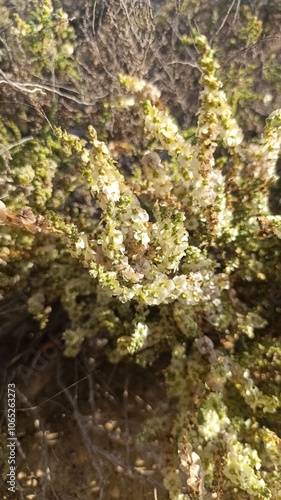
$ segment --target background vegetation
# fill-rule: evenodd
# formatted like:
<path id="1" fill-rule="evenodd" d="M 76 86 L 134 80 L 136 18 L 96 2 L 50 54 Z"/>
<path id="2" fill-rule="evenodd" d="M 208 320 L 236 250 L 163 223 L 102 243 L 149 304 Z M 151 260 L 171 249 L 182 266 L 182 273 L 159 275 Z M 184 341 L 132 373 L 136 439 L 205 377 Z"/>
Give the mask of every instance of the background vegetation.
<path id="1" fill-rule="evenodd" d="M 168 1 L 90 0 L 83 2 L 36 0 L 17 2 L 5 0 L 0 4 L 0 174 L 0 259 L 0 318 L 2 402 L 5 409 L 7 382 L 17 383 L 18 478 L 17 498 L 71 498 L 231 499 L 280 498 L 280 355 L 280 187 L 278 158 L 281 128 L 280 109 L 281 8 L 278 1 Z M 2 411 L 1 455 L 3 483 L 0 487 L 2 498 L 9 498 L 5 482 L 7 471 L 5 415 Z M 116 189 L 122 193 L 124 206 L 115 197 Z M 133 215 L 126 227 L 126 214 L 131 210 Z M 146 247 L 146 234 L 152 243 Z"/>

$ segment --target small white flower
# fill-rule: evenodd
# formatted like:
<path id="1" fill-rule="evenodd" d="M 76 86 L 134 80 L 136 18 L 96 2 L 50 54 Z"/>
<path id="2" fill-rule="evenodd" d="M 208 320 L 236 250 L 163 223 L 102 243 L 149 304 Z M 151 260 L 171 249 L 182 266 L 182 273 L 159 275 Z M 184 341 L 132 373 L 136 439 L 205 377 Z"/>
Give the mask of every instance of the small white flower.
<path id="1" fill-rule="evenodd" d="M 110 201 L 114 201 L 114 202 L 118 201 L 120 197 L 120 193 L 119 184 L 117 180 L 116 180 L 107 185 L 105 183 L 102 187 L 102 190 L 103 192 Z"/>

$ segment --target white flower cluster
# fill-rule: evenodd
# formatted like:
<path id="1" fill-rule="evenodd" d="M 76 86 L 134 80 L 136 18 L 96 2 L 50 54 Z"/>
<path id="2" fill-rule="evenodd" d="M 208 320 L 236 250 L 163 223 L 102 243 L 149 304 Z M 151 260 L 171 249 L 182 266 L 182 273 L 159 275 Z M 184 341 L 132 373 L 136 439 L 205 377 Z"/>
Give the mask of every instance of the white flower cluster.
<path id="1" fill-rule="evenodd" d="M 219 67 L 214 58 L 214 52 L 209 46 L 206 37 L 199 34 L 196 38 L 196 42 L 200 52 L 203 54 L 200 62 L 200 66 L 203 71 L 201 82 L 204 86 L 203 90 L 200 94 L 201 107 L 199 112 L 198 129 L 201 138 L 205 138 L 211 141 L 216 140 L 218 136 L 223 140 L 225 146 L 229 148 L 234 148 L 240 145 L 243 139 L 243 135 L 242 131 L 233 117 L 232 111 L 227 101 L 225 93 L 221 88 L 223 84 L 217 79 L 216 72 Z"/>
<path id="2" fill-rule="evenodd" d="M 214 127 L 214 131 L 208 129 L 207 125 L 213 128 L 210 118 L 206 111 L 199 117 L 198 130 L 198 143 L 193 149 L 184 139 L 167 111 L 159 109 L 147 101 L 144 106 L 145 124 L 147 133 L 158 139 L 164 149 L 168 152 L 172 159 L 172 168 L 167 172 L 162 172 L 166 177 L 167 173 L 173 185 L 173 193 L 181 200 L 182 206 L 201 220 L 205 220 L 216 227 L 216 233 L 220 235 L 221 227 L 228 226 L 232 214 L 227 210 L 224 190 L 224 179 L 220 170 L 215 167 L 214 152 L 217 146 L 215 140 L 220 132 L 219 126 Z M 203 141 L 204 129 L 206 133 L 206 137 Z M 206 123 L 202 126 L 203 118 Z M 163 185 L 167 185 L 163 178 Z"/>
<path id="3" fill-rule="evenodd" d="M 255 417 L 245 420 L 240 417 L 231 418 L 228 409 L 225 383 L 229 380 L 241 391 L 241 386 L 249 380 L 249 372 L 242 373 L 241 367 L 222 353 L 219 349 L 215 349 L 213 342 L 207 336 L 196 338 L 195 344 L 202 356 L 210 362 L 210 371 L 206 378 L 206 366 L 199 361 L 197 352 L 187 356 L 183 346 L 177 346 L 174 350 L 170 369 L 171 379 L 169 379 L 171 393 L 179 397 L 181 410 L 175 423 L 174 430 L 180 444 L 189 442 L 190 453 L 185 453 L 185 459 L 183 464 L 185 469 L 190 474 L 189 468 L 193 462 L 191 451 L 199 453 L 204 473 L 204 484 L 206 491 L 204 498 L 209 498 L 216 491 L 218 474 L 222 477 L 225 485 L 225 491 L 229 490 L 229 494 L 234 493 L 237 486 L 252 498 L 280 498 L 280 445 L 280 440 L 275 433 L 259 425 Z M 199 471 L 199 462 L 194 461 L 194 471 Z M 252 410 L 256 411 L 251 401 L 247 401 Z M 196 413 L 189 409 L 196 405 Z M 237 381 L 241 380 L 240 389 Z M 197 486 L 199 482 L 191 483 Z M 179 438 L 180 428 L 182 432 Z"/>
<path id="4" fill-rule="evenodd" d="M 261 461 L 256 450 L 251 448 L 251 446 L 247 443 L 244 445 L 238 441 L 237 437 L 233 433 L 227 441 L 228 451 L 226 458 L 226 463 L 224 469 L 225 476 L 231 480 L 235 484 L 244 490 L 250 495 L 257 497 L 262 496 L 263 499 L 267 493 L 267 498 L 271 498 L 270 492 L 266 486 L 265 482 L 258 473 L 261 466 Z"/>
<path id="5" fill-rule="evenodd" d="M 273 463 L 277 469 L 281 471 L 281 456 L 280 452 L 281 438 L 277 436 L 274 432 L 264 426 L 263 428 L 259 429 L 258 433 L 264 445 L 266 455 L 266 459 Z"/>
<path id="6" fill-rule="evenodd" d="M 149 83 L 142 79 L 137 78 L 132 76 L 119 74 L 119 81 L 128 91 L 133 93 L 132 100 L 132 106 L 137 102 L 142 101 L 148 99 L 152 102 L 156 101 L 160 98 L 161 94 L 160 90 L 152 84 Z M 122 98 L 126 101 L 127 96 Z"/>
<path id="7" fill-rule="evenodd" d="M 277 178 L 276 171 L 276 164 L 279 157 L 281 144 L 281 109 L 278 109 L 270 114 L 266 121 L 266 125 L 262 136 L 260 145 L 255 148 L 252 148 L 253 154 L 252 162 L 248 167 L 248 169 L 254 169 L 254 176 L 263 180 L 270 184 L 274 182 Z"/>
<path id="8" fill-rule="evenodd" d="M 139 281 L 143 276 L 134 272 L 126 254 L 126 247 L 130 246 L 132 259 L 141 246 L 144 253 L 150 240 L 148 223 L 148 214 L 141 208 L 138 200 L 125 184 L 123 177 L 115 166 L 113 161 L 105 144 L 97 140 L 95 131 L 91 128 L 91 136 L 93 148 L 88 160 L 87 164 L 84 168 L 89 186 L 93 194 L 97 193 L 97 201 L 104 214 L 103 221 L 105 228 L 100 239 L 103 255 L 117 264 L 122 264 L 123 268 L 119 267 L 119 271 L 125 280 Z"/>
<path id="9" fill-rule="evenodd" d="M 220 398 L 216 393 L 209 393 L 211 394 L 207 397 L 201 410 L 204 421 L 199 427 L 198 433 L 206 441 L 212 440 L 217 438 L 230 424 L 230 420 L 227 415 L 227 408 Z"/>
<path id="10" fill-rule="evenodd" d="M 146 81 L 145 80 L 129 76 L 130 75 L 125 75 L 119 74 L 119 79 L 120 83 L 126 87 L 126 89 L 134 93 L 136 93 L 140 92 L 144 89 L 146 85 Z"/>
<path id="11" fill-rule="evenodd" d="M 155 152 L 147 152 L 142 159 L 144 182 L 144 186 L 146 190 L 154 195 L 154 197 L 159 197 L 160 199 L 164 195 L 168 195 L 172 192 L 173 186 L 170 176 L 166 170 L 161 162 L 160 156 Z"/>
<path id="12" fill-rule="evenodd" d="M 202 178 L 198 171 L 191 163 L 193 155 L 193 151 L 190 145 L 185 140 L 178 130 L 178 128 L 174 121 L 170 116 L 167 110 L 158 109 L 149 102 L 146 102 L 144 106 L 145 124 L 146 133 L 159 141 L 164 150 L 166 150 L 172 159 L 174 168 L 169 172 L 172 183 L 174 187 L 179 183 L 184 183 L 185 189 L 185 193 L 188 197 L 185 203 L 192 202 L 193 197 L 191 193 L 196 187 L 196 183 L 202 184 Z"/>
<path id="13" fill-rule="evenodd" d="M 163 483 L 165 487 L 169 493 L 170 498 L 173 500 L 191 500 L 191 497 L 186 493 L 182 493 L 182 484 L 181 479 L 179 474 L 179 470 L 169 467 L 164 472 L 164 478 Z"/>
<path id="14" fill-rule="evenodd" d="M 111 157 L 105 144 L 97 140 L 96 131 L 90 128 L 92 151 L 85 156 L 82 150 L 83 162 L 81 170 L 93 194 L 97 196 L 97 203 L 103 213 L 102 220 L 96 234 L 89 237 L 76 231 L 74 236 L 69 228 L 65 231 L 68 238 L 72 239 L 71 250 L 90 270 L 91 275 L 98 278 L 99 282 L 124 303 L 134 298 L 149 305 L 155 305 L 180 299 L 184 301 L 185 306 L 197 304 L 219 293 L 216 285 L 213 281 L 213 271 L 202 268 L 193 272 L 192 268 L 185 274 L 176 274 L 188 247 L 188 234 L 185 228 L 185 215 L 179 210 L 165 205 L 164 201 L 154 204 L 153 211 L 156 222 L 150 222 L 148 213 L 140 206 L 139 200 L 126 184 Z"/>
<path id="15" fill-rule="evenodd" d="M 267 396 L 260 390 L 258 388 L 250 377 L 250 373 L 248 369 L 243 374 L 244 381 L 237 385 L 246 402 L 250 406 L 253 411 L 255 411 L 257 407 L 262 408 L 264 413 L 273 413 L 277 411 L 281 404 L 277 396 Z"/>
<path id="16" fill-rule="evenodd" d="M 264 413 L 275 413 L 280 407 L 280 402 L 277 396 L 266 396 L 254 383 L 250 375 L 250 371 L 246 370 L 243 372 L 241 367 L 235 363 L 228 356 L 223 356 L 219 349 L 215 349 L 211 340 L 206 336 L 195 340 L 195 344 L 199 351 L 203 356 L 208 358 L 213 367 L 212 380 L 213 385 L 215 381 L 215 377 L 216 373 L 219 380 L 223 374 L 224 380 L 229 380 L 234 384 L 249 406 L 254 411 L 258 408 L 262 408 Z"/>
<path id="17" fill-rule="evenodd" d="M 220 137 L 231 152 L 241 144 L 242 136 L 236 123 L 233 119 L 215 72 L 216 68 L 212 52 L 204 37 L 198 37 L 197 44 L 203 55 L 200 62 L 203 71 L 202 82 L 204 86 L 200 96 L 201 106 L 199 113 L 196 145 L 192 146 L 184 139 L 168 112 L 151 103 L 156 101 L 156 94 L 149 96 L 147 82 L 131 77 L 119 77 L 128 91 L 137 94 L 139 99 L 147 97 L 151 99 L 143 104 L 146 131 L 154 140 L 158 140 L 163 148 L 169 154 L 170 160 L 162 163 L 160 157 L 153 150 L 146 153 L 142 159 L 144 178 L 142 184 L 150 195 L 151 209 L 155 221 L 151 222 L 147 211 L 142 208 L 139 200 L 118 170 L 104 142 L 98 141 L 96 132 L 92 127 L 90 131 L 92 150 L 88 151 L 80 141 L 74 146 L 81 157 L 81 172 L 96 200 L 97 206 L 102 210 L 102 219 L 91 235 L 82 234 L 75 228 L 59 222 L 56 227 L 68 237 L 73 255 L 76 255 L 105 288 L 124 302 L 134 298 L 149 305 L 156 305 L 178 300 L 181 307 L 196 306 L 203 301 L 206 305 L 206 313 L 221 317 L 220 291 L 229 287 L 227 274 L 217 273 L 199 246 L 193 256 L 189 248 L 188 227 L 198 232 L 207 230 L 207 239 L 227 234 L 228 239 L 232 217 L 224 190 L 224 178 L 220 169 L 216 164 L 214 154 Z M 268 161 L 276 161 L 277 142 L 280 138 L 280 115 L 276 114 L 270 117 L 264 138 L 269 137 L 267 148 Z M 61 138 L 72 147 L 71 139 L 61 132 Z M 247 330 L 248 336 L 252 335 L 251 325 Z M 191 320 L 191 328 L 197 330 Z M 183 259 L 187 253 L 190 259 Z"/>
<path id="18" fill-rule="evenodd" d="M 130 336 L 124 337 L 119 337 L 118 342 L 119 352 L 122 347 L 124 351 L 127 355 L 127 353 L 133 354 L 145 347 L 148 335 L 149 335 L 149 329 L 147 325 L 142 321 L 137 321 L 132 332 Z"/>
<path id="19" fill-rule="evenodd" d="M 192 446 L 189 442 L 185 445 L 182 445 L 178 452 L 180 460 L 180 467 L 182 471 L 186 474 L 187 478 L 186 482 L 190 490 L 196 495 L 199 500 L 204 498 L 204 492 L 205 494 L 204 485 L 204 473 L 202 469 L 200 457 L 196 452 L 192 451 Z"/>
<path id="20" fill-rule="evenodd" d="M 153 212 L 156 220 L 152 226 L 151 239 L 156 250 L 157 258 L 157 267 L 160 272 L 172 271 L 176 271 L 185 252 L 188 247 L 188 235 L 184 225 L 185 217 L 183 213 L 178 210 L 169 210 L 165 205 L 161 205 L 157 203 L 154 208 Z"/>

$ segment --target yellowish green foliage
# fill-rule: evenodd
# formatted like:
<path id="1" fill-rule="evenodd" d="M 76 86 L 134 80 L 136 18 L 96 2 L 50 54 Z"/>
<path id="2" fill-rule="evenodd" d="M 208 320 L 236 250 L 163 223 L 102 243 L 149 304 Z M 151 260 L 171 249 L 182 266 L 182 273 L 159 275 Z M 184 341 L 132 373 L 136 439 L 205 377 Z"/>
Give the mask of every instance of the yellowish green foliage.
<path id="1" fill-rule="evenodd" d="M 75 48 L 75 34 L 73 28 L 70 27 L 67 14 L 61 9 L 54 11 L 53 3 L 49 0 L 43 0 L 40 4 L 37 2 L 30 2 L 27 6 L 27 15 L 25 21 L 17 14 L 13 15 L 15 23 L 12 28 L 12 34 L 18 42 L 22 52 L 28 60 L 29 68 L 36 74 L 40 75 L 50 73 L 55 77 L 55 73 L 61 71 L 77 78 L 76 65 L 71 58 Z"/>
<path id="2" fill-rule="evenodd" d="M 274 185 L 281 138 L 281 109 L 268 116 L 262 137 L 254 145 L 245 140 L 218 77 L 219 66 L 204 36 L 196 34 L 194 42 L 200 55 L 201 87 L 197 127 L 193 143 L 187 140 L 169 110 L 162 102 L 159 90 L 143 80 L 127 75 L 119 75 L 125 94 L 111 103 L 112 107 L 138 110 L 143 127 L 146 146 L 139 148 L 133 176 L 127 180 L 110 152 L 109 145 L 100 140 L 93 126 L 89 127 L 89 141 L 81 140 L 61 129 L 43 130 L 24 144 L 13 147 L 3 159 L 2 167 L 6 182 L 0 206 L 1 236 L 1 266 L 0 285 L 2 296 L 12 286 L 19 289 L 28 281 L 32 292 L 28 300 L 29 311 L 44 329 L 52 303 L 59 299 L 69 317 L 69 324 L 63 334 L 66 344 L 65 355 L 76 356 L 85 338 L 106 330 L 109 341 L 105 343 L 105 352 L 110 360 L 131 359 L 145 366 L 167 349 L 172 353 L 170 366 L 166 371 L 167 392 L 178 401 L 177 412 L 171 431 L 178 460 L 163 471 L 165 485 L 172 499 L 209 498 L 281 499 L 280 480 L 280 393 L 275 389 L 280 380 L 280 342 L 264 333 L 267 322 L 259 305 L 252 305 L 256 286 L 281 286 L 280 252 L 281 217 L 271 214 L 268 205 L 269 189 Z M 17 18 L 17 35 L 27 42 L 32 34 L 29 49 L 36 59 L 36 71 L 67 70 L 69 53 L 68 43 L 73 34 L 67 27 L 66 18 L 51 20 L 51 3 L 45 2 L 43 11 L 36 10 L 30 23 Z M 70 196 L 82 188 L 84 202 L 81 211 Z M 249 18 L 251 37 L 257 37 L 258 23 Z M 255 354 L 264 349 L 259 362 L 255 364 Z M 8 145 L 6 128 L 2 122 L 1 130 Z M 275 368 L 273 376 L 268 376 L 273 359 Z M 265 375 L 269 379 L 266 385 L 259 384 Z"/>

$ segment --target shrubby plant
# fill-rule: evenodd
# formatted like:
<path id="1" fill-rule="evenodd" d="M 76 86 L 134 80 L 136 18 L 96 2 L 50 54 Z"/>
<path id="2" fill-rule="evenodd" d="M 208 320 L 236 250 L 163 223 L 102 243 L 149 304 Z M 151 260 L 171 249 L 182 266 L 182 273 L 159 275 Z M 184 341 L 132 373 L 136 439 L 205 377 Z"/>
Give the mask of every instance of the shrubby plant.
<path id="1" fill-rule="evenodd" d="M 172 499 L 251 498 L 281 498 L 280 479 L 280 346 L 274 326 L 267 331 L 268 318 L 263 314 L 263 304 L 269 288 L 281 288 L 280 254 L 281 218 L 271 213 L 268 204 L 269 191 L 277 181 L 276 166 L 280 149 L 281 129 L 281 109 L 274 112 L 268 117 L 260 142 L 245 141 L 218 78 L 219 66 L 205 37 L 193 32 L 194 42 L 200 54 L 201 86 L 197 128 L 192 140 L 187 139 L 162 101 L 158 88 L 140 78 L 119 74 L 123 94 L 109 103 L 112 107 L 134 110 L 140 117 L 144 138 L 132 161 L 131 176 L 125 177 L 113 157 L 112 146 L 100 140 L 93 126 L 89 127 L 89 140 L 80 139 L 61 128 L 50 130 L 42 129 L 30 140 L 5 152 L 2 164 L 4 182 L 0 207 L 1 233 L 1 292 L 3 296 L 11 287 L 22 289 L 28 281 L 31 294 L 28 300 L 29 310 L 42 328 L 47 324 L 52 302 L 60 300 L 69 318 L 69 325 L 63 333 L 66 356 L 76 356 L 85 338 L 106 331 L 110 340 L 104 349 L 111 362 L 129 358 L 145 367 L 164 351 L 171 351 L 171 362 L 165 373 L 168 395 L 177 399 L 177 412 L 171 430 L 175 451 L 174 465 L 163 469 L 164 483 Z M 29 30 L 18 20 L 18 30 Z M 157 430 L 157 422 L 150 423 Z"/>

